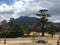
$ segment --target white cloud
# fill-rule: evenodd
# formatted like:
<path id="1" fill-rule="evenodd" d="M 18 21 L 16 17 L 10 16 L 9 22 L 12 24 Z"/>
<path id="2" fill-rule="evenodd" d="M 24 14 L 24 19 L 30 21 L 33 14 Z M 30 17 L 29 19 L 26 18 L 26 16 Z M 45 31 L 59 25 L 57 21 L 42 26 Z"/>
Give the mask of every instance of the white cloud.
<path id="1" fill-rule="evenodd" d="M 12 17 L 17 18 L 18 17 L 17 13 L 21 11 L 24 3 L 21 1 L 15 1 L 14 4 L 10 5 L 10 6 L 6 4 L 1 4 L 0 7 L 0 18 L 1 16 L 0 20 L 5 19 L 11 18 Z M 11 15 L 11 13 L 12 13 L 12 14 Z"/>
<path id="2" fill-rule="evenodd" d="M 8 11 L 12 9 L 12 7 L 11 7 L 6 4 L 1 4 L 0 7 L 1 11 L 0 9 L 0 12 Z"/>
<path id="3" fill-rule="evenodd" d="M 6 4 L 1 4 L 0 7 L 1 8 L 0 13 L 1 18 L 4 19 L 4 18 L 7 19 L 9 16 L 9 18 L 13 17 L 16 18 L 22 15 L 26 15 L 32 16 L 33 14 L 31 13 L 37 12 L 35 11 L 39 11 L 38 10 L 43 8 L 43 7 L 38 5 L 41 3 L 37 3 L 33 1 L 35 0 L 18 0 L 20 1 L 14 0 L 14 3 L 11 5 L 10 6 Z M 12 13 L 12 14 L 11 15 L 11 13 Z M 29 13 L 29 14 L 28 15 L 28 13 Z M 30 15 L 30 14 L 31 14 L 32 15 Z M 1 17 L 1 15 L 2 15 L 2 16 Z M 7 16 L 8 14 L 8 17 Z"/>
<path id="4" fill-rule="evenodd" d="M 22 8 L 24 3 L 25 2 L 19 1 L 15 2 L 12 6 L 13 8 L 17 10 L 18 9 Z"/>
<path id="5" fill-rule="evenodd" d="M 52 7 L 56 7 L 56 10 L 58 6 L 54 6 L 57 5 L 55 2 L 57 1 L 54 1 L 52 3 L 52 0 L 48 1 L 49 0 L 12 0 L 14 1 L 13 4 L 10 5 L 6 4 L 5 3 L 0 5 L 0 20 L 4 19 L 8 19 L 12 17 L 16 18 L 23 15 L 33 16 L 36 12 L 40 9 L 46 8 L 50 10 L 50 12 L 52 12 L 51 9 L 53 10 L 54 8 Z M 57 16 L 56 20 L 55 17 L 52 17 L 51 20 L 55 21 L 55 20 L 59 21 Z M 59 5 L 60 2 L 58 1 L 57 0 L 58 3 Z M 59 14 L 60 14 L 60 13 L 59 12 Z M 60 18 L 59 17 L 59 19 L 60 19 Z"/>
<path id="6" fill-rule="evenodd" d="M 1 5 L 0 7 L 0 12 L 3 12 L 4 10 L 4 9 Z"/>

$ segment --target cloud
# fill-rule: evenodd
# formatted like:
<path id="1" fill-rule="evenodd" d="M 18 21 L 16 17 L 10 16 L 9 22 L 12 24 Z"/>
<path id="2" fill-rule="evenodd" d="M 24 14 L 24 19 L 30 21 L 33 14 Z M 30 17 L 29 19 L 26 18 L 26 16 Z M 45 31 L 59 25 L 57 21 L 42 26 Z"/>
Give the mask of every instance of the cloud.
<path id="1" fill-rule="evenodd" d="M 5 19 L 9 19 L 9 18 L 14 17 L 15 18 L 19 17 L 19 16 L 25 16 L 26 15 L 26 16 L 35 16 L 38 11 L 39 10 L 45 8 L 49 10 L 49 12 L 51 13 L 52 17 L 50 18 L 50 20 L 54 21 L 54 22 L 60 22 L 60 20 L 59 20 L 60 18 L 59 17 L 60 17 L 60 10 L 59 7 L 60 7 L 60 0 L 12 0 L 12 1 L 10 1 L 10 3 L 1 3 L 2 1 L 0 2 L 1 3 L 1 5 L 0 5 L 0 16 L 1 18 L 0 18 L 1 20 L 5 18 Z M 8 2 L 9 2 L 9 1 Z M 12 3 L 11 2 L 12 2 Z M 11 3 L 11 4 L 10 4 Z M 56 18 L 57 17 L 57 18 Z"/>
<path id="2" fill-rule="evenodd" d="M 17 2 L 13 2 L 15 3 L 11 5 L 8 5 L 4 3 L 0 5 L 0 13 L 1 21 L 3 19 L 7 19 L 12 17 L 16 18 L 17 16 L 18 18 L 17 13 L 21 11 L 20 8 L 21 10 L 23 6 L 23 2 L 21 1 L 15 1 Z"/>
<path id="3" fill-rule="evenodd" d="M 33 0 L 23 0 L 23 1 L 22 0 L 13 0 L 15 2 L 12 5 L 9 5 L 4 3 L 0 5 L 0 8 L 1 10 L 0 10 L 0 16 L 1 16 L 1 19 L 7 19 L 7 18 L 11 18 L 11 17 L 17 18 L 17 17 L 28 14 L 28 13 L 26 13 L 26 12 L 28 12 L 27 8 L 28 8 L 28 6 L 30 3 L 29 2 Z M 27 14 L 21 14 L 24 13 L 24 12 Z M 31 11 L 29 11 L 29 15 Z M 27 11 L 25 12 L 25 11 Z"/>
<path id="4" fill-rule="evenodd" d="M 54 22 L 60 22 L 60 16 L 55 16 L 57 15 L 50 17 L 49 21 L 50 20 L 51 21 L 52 20 Z"/>
<path id="5" fill-rule="evenodd" d="M 1 4 L 0 7 L 0 12 L 8 11 L 12 9 L 12 7 L 11 7 L 6 4 Z"/>

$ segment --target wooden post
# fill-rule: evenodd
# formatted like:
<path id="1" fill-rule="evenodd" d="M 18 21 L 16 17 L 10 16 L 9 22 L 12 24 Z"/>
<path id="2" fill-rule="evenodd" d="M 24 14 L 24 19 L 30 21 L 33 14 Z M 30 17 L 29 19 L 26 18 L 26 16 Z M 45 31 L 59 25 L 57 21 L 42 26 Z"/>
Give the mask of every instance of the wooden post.
<path id="1" fill-rule="evenodd" d="M 57 45 L 59 45 L 59 39 L 57 42 Z"/>
<path id="2" fill-rule="evenodd" d="M 6 44 L 6 38 L 4 41 L 4 44 Z"/>

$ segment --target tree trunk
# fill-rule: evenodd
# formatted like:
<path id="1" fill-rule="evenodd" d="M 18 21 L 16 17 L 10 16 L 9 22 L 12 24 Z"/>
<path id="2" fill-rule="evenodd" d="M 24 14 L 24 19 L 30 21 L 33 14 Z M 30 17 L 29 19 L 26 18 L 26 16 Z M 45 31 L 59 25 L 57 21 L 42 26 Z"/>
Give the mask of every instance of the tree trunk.
<path id="1" fill-rule="evenodd" d="M 44 36 L 45 29 L 44 28 L 44 24 L 42 24 L 42 36 Z"/>
<path id="2" fill-rule="evenodd" d="M 42 36 L 44 36 L 44 30 L 42 30 Z"/>

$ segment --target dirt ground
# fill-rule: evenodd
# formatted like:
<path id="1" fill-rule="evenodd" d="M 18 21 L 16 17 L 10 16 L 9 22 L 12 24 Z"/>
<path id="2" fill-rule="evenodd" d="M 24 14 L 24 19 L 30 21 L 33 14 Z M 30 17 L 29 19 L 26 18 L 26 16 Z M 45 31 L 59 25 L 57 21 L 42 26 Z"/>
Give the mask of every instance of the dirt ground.
<path id="1" fill-rule="evenodd" d="M 57 45 L 57 40 L 49 40 L 48 43 L 38 43 L 30 41 L 7 41 L 6 44 L 3 43 L 5 42 L 2 42 L 4 41 L 0 42 L 0 45 L 53 45 Z"/>
<path id="2" fill-rule="evenodd" d="M 48 40 L 47 43 L 37 43 L 32 41 L 34 40 L 23 40 L 25 39 L 19 40 L 14 40 L 16 39 L 12 40 L 14 39 L 10 40 L 10 39 L 6 41 L 6 44 L 4 44 L 4 40 L 0 40 L 0 45 L 57 45 L 57 41 L 59 40 Z M 45 38 L 48 38 L 46 39 L 51 38 L 51 35 L 47 34 L 45 34 Z M 59 38 L 59 35 L 56 34 L 56 36 L 55 34 L 53 38 Z M 40 35 L 39 39 L 41 37 Z"/>

